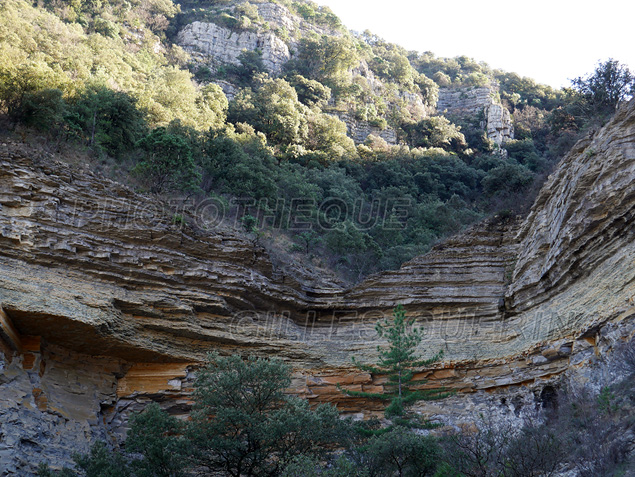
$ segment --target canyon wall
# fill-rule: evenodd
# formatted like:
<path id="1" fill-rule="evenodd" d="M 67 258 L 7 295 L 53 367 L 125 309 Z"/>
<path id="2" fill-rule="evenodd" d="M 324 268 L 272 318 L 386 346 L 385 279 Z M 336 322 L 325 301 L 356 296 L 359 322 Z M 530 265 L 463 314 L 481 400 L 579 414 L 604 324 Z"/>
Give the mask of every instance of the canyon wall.
<path id="1" fill-rule="evenodd" d="M 420 406 L 420 411 L 452 425 L 474 418 L 474 410 L 495 409 L 518 418 L 536 411 L 564 375 L 590 380 L 597 363 L 610 358 L 613 348 L 633 336 L 635 309 L 635 187 L 635 103 L 626 103 L 602 130 L 577 144 L 549 178 L 526 220 L 493 219 L 443 243 L 395 271 L 376 274 L 349 290 L 302 267 L 277 268 L 258 244 L 218 221 L 214 204 L 161 203 L 39 149 L 16 143 L 0 144 L 0 465 L 8 475 L 31 475 L 40 460 L 58 467 L 70 460 L 71 448 L 82 450 L 97 438 L 113 442 L 124 435 L 128 415 L 154 399 L 173 414 L 187 414 L 194 373 L 209 351 L 279 357 L 294 365 L 293 391 L 313 402 L 334 402 L 343 413 L 363 415 L 381 412 L 379 405 L 338 393 L 336 382 L 360 389 L 381 389 L 381 382 L 351 366 L 351 356 L 370 363 L 378 356 L 374 323 L 400 303 L 427 331 L 419 352 L 429 356 L 443 348 L 445 360 L 420 373 L 434 385 L 443 385 L 458 391 L 450 400 Z M 173 220 L 176 214 L 185 216 L 185 223 Z"/>

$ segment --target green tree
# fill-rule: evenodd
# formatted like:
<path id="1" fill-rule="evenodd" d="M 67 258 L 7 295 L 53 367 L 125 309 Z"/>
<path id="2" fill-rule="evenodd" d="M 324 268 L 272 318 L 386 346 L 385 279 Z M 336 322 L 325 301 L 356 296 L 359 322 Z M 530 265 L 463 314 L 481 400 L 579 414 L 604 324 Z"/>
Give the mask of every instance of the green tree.
<path id="1" fill-rule="evenodd" d="M 341 456 L 327 468 L 316 459 L 302 455 L 294 458 L 284 470 L 280 477 L 369 477 L 370 475 L 367 470 L 348 458 Z"/>
<path id="2" fill-rule="evenodd" d="M 320 38 L 302 38 L 299 45 L 299 50 L 296 57 L 284 66 L 289 72 L 295 72 L 307 78 L 313 79 L 330 86 L 332 82 L 340 78 L 351 68 L 355 67 L 359 62 L 359 57 L 355 46 L 350 38 L 324 35 Z"/>
<path id="3" fill-rule="evenodd" d="M 321 241 L 321 237 L 313 230 L 308 230 L 300 233 L 295 236 L 300 242 L 302 246 L 302 250 L 308 255 L 311 250 Z"/>
<path id="4" fill-rule="evenodd" d="M 191 148 L 184 137 L 171 133 L 166 129 L 161 127 L 156 129 L 137 143 L 145 153 L 145 158 L 135 167 L 134 171 L 147 184 L 152 192 L 159 193 L 170 190 L 177 191 L 193 190 L 198 187 L 201 177 L 197 171 L 192 156 Z"/>
<path id="5" fill-rule="evenodd" d="M 76 477 L 77 475 L 75 472 L 68 468 L 65 468 L 58 472 L 51 469 L 47 463 L 40 462 L 38 466 L 38 470 L 37 477 Z"/>
<path id="6" fill-rule="evenodd" d="M 73 456 L 78 468 L 84 473 L 85 477 L 127 477 L 131 475 L 127 460 L 119 453 L 110 451 L 103 442 L 98 442 L 91 447 L 89 454 L 82 455 Z"/>
<path id="7" fill-rule="evenodd" d="M 273 144 L 292 144 L 301 142 L 306 135 L 306 124 L 304 107 L 299 101 L 295 89 L 283 79 L 265 79 L 255 91 L 249 88 L 244 89 L 239 92 L 229 106 L 229 120 L 235 123 L 245 122 L 251 125 L 257 130 L 264 133 Z"/>
<path id="8" fill-rule="evenodd" d="M 275 160 L 264 144 L 266 140 L 262 134 L 243 133 L 230 136 L 211 133 L 204 145 L 206 157 L 203 163 L 205 190 L 210 193 L 212 185 L 220 192 L 229 193 L 236 197 L 262 199 L 273 199 L 278 195 L 278 190 L 275 180 Z"/>
<path id="9" fill-rule="evenodd" d="M 126 439 L 126 451 L 140 454 L 143 458 L 130 461 L 135 477 L 176 477 L 184 475 L 184 470 L 187 466 L 187 444 L 182 435 L 183 427 L 180 421 L 164 412 L 157 403 L 152 403 L 140 413 L 133 415 L 130 420 L 131 426 Z"/>
<path id="10" fill-rule="evenodd" d="M 209 358 L 207 367 L 200 371 L 195 384 L 195 405 L 189 429 L 189 434 L 197 462 L 206 466 L 211 470 L 223 472 L 234 477 L 245 476 L 270 476 L 279 474 L 295 455 L 318 455 L 326 444 L 336 442 L 341 434 L 343 425 L 335 408 L 329 405 L 322 405 L 312 412 L 305 401 L 286 395 L 285 391 L 291 384 L 291 368 L 279 360 L 266 360 L 253 357 L 243 360 L 239 356 L 223 357 L 213 354 Z"/>
<path id="11" fill-rule="evenodd" d="M 384 387 L 384 393 L 375 393 L 347 390 L 338 385 L 338 389 L 351 396 L 382 400 L 390 402 L 385 411 L 386 417 L 390 418 L 396 417 L 398 422 L 408 422 L 416 426 L 415 418 L 403 420 L 406 415 L 406 406 L 420 400 L 430 400 L 444 398 L 450 394 L 444 389 L 416 389 L 412 387 L 424 385 L 427 380 L 414 380 L 415 370 L 428 366 L 442 358 L 442 350 L 430 359 L 422 360 L 418 355 L 416 349 L 423 339 L 423 329 L 415 327 L 415 318 L 407 318 L 404 307 L 400 305 L 394 309 L 392 319 L 387 318 L 378 322 L 375 328 L 380 338 L 385 338 L 389 344 L 387 348 L 378 347 L 379 361 L 377 365 L 369 365 L 363 364 L 353 358 L 354 364 L 360 369 L 374 375 L 387 376 L 388 380 Z"/>
<path id="12" fill-rule="evenodd" d="M 453 124 L 443 116 L 434 116 L 436 117 L 427 118 L 415 123 L 406 123 L 401 126 L 406 135 L 408 144 L 414 147 L 436 147 L 459 152 L 464 151 L 467 147 L 464 135 L 460 132 L 460 128 Z"/>
<path id="13" fill-rule="evenodd" d="M 572 81 L 573 87 L 588 105 L 592 114 L 597 114 L 604 115 L 613 113 L 620 101 L 624 101 L 635 93 L 635 79 L 627 66 L 620 64 L 617 60 L 610 59 L 605 62 L 600 62 L 594 72 L 586 77 L 578 77 Z"/>
<path id="14" fill-rule="evenodd" d="M 316 151 L 324 151 L 327 155 L 328 159 L 333 160 L 345 158 L 350 159 L 354 158 L 357 154 L 354 141 L 347 136 L 347 127 L 345 123 L 335 116 L 321 114 L 309 114 L 307 117 L 307 132 L 306 139 L 302 142 L 308 149 Z"/>
<path id="15" fill-rule="evenodd" d="M 80 475 L 87 477 L 178 477 L 183 475 L 189 464 L 186 442 L 182 435 L 183 425 L 175 418 L 170 416 L 155 403 L 151 403 L 143 412 L 131 415 L 130 426 L 125 443 L 126 455 L 109 450 L 103 442 L 97 442 L 91 448 L 89 453 L 84 455 L 77 454 L 73 457 L 80 473 L 66 468 L 57 474 L 44 463 L 40 464 L 38 471 L 39 477 L 76 477 Z"/>
<path id="16" fill-rule="evenodd" d="M 103 86 L 90 86 L 70 104 L 66 120 L 71 130 L 78 131 L 90 146 L 102 147 L 110 154 L 118 156 L 131 149 L 145 130 L 145 122 L 143 113 L 138 109 L 136 99 L 124 92 L 112 90 Z"/>
<path id="17" fill-rule="evenodd" d="M 22 64 L 14 68 L 10 68 L 10 64 L 0 65 L 0 106 L 7 114 L 14 126 L 19 122 L 24 119 L 25 110 L 24 105 L 25 99 L 29 97 L 33 99 L 36 93 L 48 88 L 53 88 L 58 78 L 56 74 L 47 65 L 42 62 L 32 61 L 26 64 Z"/>
<path id="18" fill-rule="evenodd" d="M 484 193 L 489 196 L 498 194 L 521 193 L 530 186 L 534 179 L 534 174 L 526 167 L 516 163 L 505 163 L 490 170 L 482 180 L 482 184 Z"/>
<path id="19" fill-rule="evenodd" d="M 266 71 L 262 58 L 262 52 L 259 50 L 243 50 L 237 57 L 241 65 L 230 64 L 226 66 L 227 75 L 231 76 L 237 84 L 244 86 L 249 86 L 257 74 L 262 73 Z"/>
<path id="20" fill-rule="evenodd" d="M 301 75 L 291 75 L 287 81 L 295 88 L 300 102 L 310 107 L 315 106 L 321 107 L 325 106 L 328 101 L 331 97 L 331 89 L 317 81 L 308 79 Z"/>
<path id="21" fill-rule="evenodd" d="M 423 102 L 428 106 L 432 107 L 436 106 L 438 100 L 439 94 L 439 87 L 435 81 L 427 77 L 426 75 L 420 73 L 414 75 L 414 83 L 418 86 L 421 93 L 423 97 Z"/>
<path id="22" fill-rule="evenodd" d="M 504 148 L 508 153 L 510 158 L 529 168 L 531 171 L 535 172 L 545 168 L 546 164 L 546 160 L 542 157 L 536 148 L 533 139 L 524 139 L 522 140 L 512 140 L 505 143 Z"/>
<path id="23" fill-rule="evenodd" d="M 373 436 L 359 448 L 355 451 L 356 459 L 361 465 L 369 470 L 369 475 L 374 475 L 421 477 L 434 475 L 441 455 L 440 449 L 435 439 L 430 436 L 420 436 L 408 429 L 401 426 L 397 426 L 384 433 Z"/>
<path id="24" fill-rule="evenodd" d="M 46 89 L 25 94 L 22 102 L 20 115 L 23 123 L 27 125 L 43 131 L 51 131 L 61 126 L 67 109 L 67 105 L 63 98 L 63 93 L 58 89 Z"/>

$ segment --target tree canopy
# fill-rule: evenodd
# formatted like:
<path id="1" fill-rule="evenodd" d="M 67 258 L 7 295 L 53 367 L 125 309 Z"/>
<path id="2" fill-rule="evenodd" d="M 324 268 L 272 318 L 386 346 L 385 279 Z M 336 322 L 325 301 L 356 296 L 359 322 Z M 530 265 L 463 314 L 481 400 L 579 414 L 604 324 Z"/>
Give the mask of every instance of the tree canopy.
<path id="1" fill-rule="evenodd" d="M 572 82 L 574 90 L 578 93 L 591 109 L 593 114 L 610 114 L 614 112 L 619 102 L 623 101 L 632 97 L 635 92 L 635 78 L 626 65 L 620 64 L 617 60 L 609 59 L 607 61 L 599 63 L 594 72 L 584 77 L 577 77 Z"/>

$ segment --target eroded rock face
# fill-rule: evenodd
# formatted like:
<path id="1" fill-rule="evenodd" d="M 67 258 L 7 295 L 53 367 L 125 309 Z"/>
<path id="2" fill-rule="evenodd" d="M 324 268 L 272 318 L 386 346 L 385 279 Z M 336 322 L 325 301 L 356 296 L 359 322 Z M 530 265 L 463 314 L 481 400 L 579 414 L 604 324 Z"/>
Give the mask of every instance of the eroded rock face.
<path id="1" fill-rule="evenodd" d="M 347 135 L 357 144 L 362 144 L 371 135 L 372 135 L 382 138 L 388 144 L 393 145 L 397 144 L 397 135 L 394 129 L 389 126 L 383 129 L 372 125 L 367 121 L 359 120 L 355 118 L 353 114 L 349 113 L 340 113 L 336 116 L 346 124 L 347 128 Z"/>
<path id="2" fill-rule="evenodd" d="M 178 35 L 178 43 L 185 49 L 200 59 L 211 58 L 218 61 L 240 65 L 239 56 L 244 50 L 253 51 L 257 49 L 262 52 L 262 61 L 267 70 L 274 74 L 280 73 L 282 67 L 290 58 L 289 48 L 281 39 L 270 32 L 234 31 L 212 23 L 195 21 L 181 30 Z"/>
<path id="3" fill-rule="evenodd" d="M 580 141 L 563 160 L 544 186 L 520 232 L 521 249 L 513 280 L 506 297 L 509 308 L 517 313 L 545 301 L 597 273 L 606 261 L 614 261 L 617 268 L 605 270 L 607 281 L 614 276 L 614 283 L 628 283 L 633 277 L 633 261 L 632 246 L 635 230 L 632 223 L 635 216 L 635 188 L 632 183 L 635 176 L 635 105 L 631 102 L 619 109 L 609 124 L 592 137 Z M 623 286 L 611 290 L 604 288 L 608 298 L 621 293 Z M 598 289 L 597 300 L 603 300 Z M 624 300 L 634 298 L 626 294 Z M 616 278 L 621 272 L 622 280 Z"/>
<path id="4" fill-rule="evenodd" d="M 490 86 L 475 88 L 440 88 L 439 93 L 439 98 L 436 109 L 441 113 L 479 121 L 481 128 L 487 133 L 487 137 L 499 146 L 514 138 L 514 130 L 510 112 L 495 99 L 498 90 Z"/>
<path id="5" fill-rule="evenodd" d="M 433 384 L 456 389 L 459 393 L 447 401 L 419 406 L 421 411 L 452 425 L 474 419 L 474 412 L 490 408 L 512 420 L 536 413 L 561 379 L 592 379 L 594 366 L 634 333 L 635 298 L 635 191 L 635 101 L 622 107 L 614 119 L 592 138 L 578 144 L 548 180 L 528 218 L 521 223 L 484 222 L 404 265 L 400 270 L 374 275 L 350 290 L 306 272 L 283 273 L 272 265 L 264 250 L 231 229 L 221 227 L 200 208 L 194 213 L 156 202 L 78 167 L 56 162 L 56 158 L 21 144 L 0 145 L 0 382 L 0 462 L 14 475 L 30 475 L 40 459 L 59 465 L 68 461 L 68 449 L 79 441 L 123 437 L 129 413 L 157 399 L 174 414 L 187 413 L 194 374 L 208 350 L 280 357 L 295 365 L 294 390 L 312 402 L 334 402 L 343 413 L 365 415 L 382 412 L 378 404 L 345 396 L 334 388 L 337 382 L 358 389 L 381 390 L 382 381 L 350 366 L 351 355 L 370 363 L 377 357 L 374 323 L 399 303 L 426 328 L 427 335 L 420 351 L 428 356 L 443 348 L 445 360 L 420 374 Z M 185 226 L 173 225 L 174 210 L 188 218 Z"/>
<path id="6" fill-rule="evenodd" d="M 39 462 L 45 460 L 55 468 L 60 468 L 72 462 L 72 455 L 77 452 L 86 453 L 92 441 L 99 440 L 113 442 L 104 424 L 108 409 L 116 404 L 117 377 L 125 375 L 126 367 L 121 361 L 110 358 L 96 358 L 85 355 L 80 355 L 50 344 L 41 344 L 38 338 L 23 337 L 23 354 L 14 357 L 8 353 L 0 354 L 0 467 L 3 475 L 34 475 Z"/>
<path id="7" fill-rule="evenodd" d="M 213 67 L 223 63 L 240 64 L 238 57 L 243 51 L 258 51 L 262 53 L 262 61 L 268 72 L 274 75 L 280 74 L 284 65 L 291 57 L 291 51 L 298 49 L 298 39 L 310 34 L 325 35 L 339 35 L 340 33 L 329 28 L 311 24 L 292 14 L 285 6 L 273 3 L 261 3 L 257 5 L 259 17 L 269 25 L 267 29 L 257 28 L 250 30 L 234 30 L 212 22 L 195 21 L 187 25 L 178 33 L 177 41 L 186 51 L 190 52 L 195 60 Z M 286 32 L 281 38 L 282 31 Z"/>

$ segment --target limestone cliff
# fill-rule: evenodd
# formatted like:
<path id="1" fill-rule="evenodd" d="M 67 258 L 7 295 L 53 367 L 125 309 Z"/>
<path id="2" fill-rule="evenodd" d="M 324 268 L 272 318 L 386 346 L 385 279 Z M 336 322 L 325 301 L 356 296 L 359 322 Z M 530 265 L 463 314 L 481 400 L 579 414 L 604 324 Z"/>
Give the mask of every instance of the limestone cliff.
<path id="1" fill-rule="evenodd" d="M 314 402 L 333 401 L 343 413 L 379 412 L 376 404 L 344 396 L 334 388 L 338 382 L 373 390 L 383 384 L 349 366 L 351 355 L 370 362 L 376 357 L 377 338 L 373 330 L 375 321 L 400 303 L 425 326 L 427 334 L 422 353 L 445 350 L 445 361 L 421 375 L 461 392 L 448 401 L 421 407 L 422 411 L 451 423 L 467 419 L 474 410 L 489 408 L 518 417 L 536 411 L 548 386 L 555 386 L 562 375 L 584 374 L 618 342 L 633 336 L 635 309 L 635 188 L 635 100 L 625 105 L 602 130 L 577 145 L 547 181 L 528 218 L 520 223 L 487 222 L 451 239 L 396 271 L 378 274 L 350 289 L 311 277 L 311 272 L 284 273 L 273 266 L 264 250 L 231 229 L 218 225 L 209 203 L 178 210 L 188 224 L 174 224 L 175 205 L 163 204 L 29 146 L 13 143 L 0 144 L 0 465 L 8 475 L 29 475 L 41 459 L 58 466 L 69 460 L 71 449 L 85 450 L 91 439 L 115 439 L 124 433 L 128 414 L 155 399 L 174 414 L 187 413 L 194 370 L 209 350 L 281 357 L 295 365 L 294 390 Z"/>
<path id="2" fill-rule="evenodd" d="M 514 130 L 510 112 L 495 99 L 498 91 L 496 87 L 491 85 L 477 88 L 441 88 L 439 92 L 439 99 L 437 105 L 438 112 L 452 116 L 468 119 L 477 120 L 481 129 L 485 131 L 489 139 L 499 146 L 514 138 Z"/>
<path id="3" fill-rule="evenodd" d="M 297 51 L 299 38 L 309 35 L 338 35 L 337 31 L 310 23 L 291 13 L 287 7 L 274 3 L 255 3 L 259 21 L 249 29 L 237 29 L 224 26 L 212 21 L 195 21 L 187 25 L 178 32 L 177 42 L 198 61 L 213 67 L 225 63 L 239 64 L 238 57 L 243 50 L 261 52 L 264 66 L 271 73 L 275 75 L 280 73 L 284 65 L 292 56 L 291 51 Z M 229 11 L 236 7 L 230 4 Z"/>
<path id="4" fill-rule="evenodd" d="M 357 144 L 363 143 L 371 135 L 382 138 L 387 143 L 392 145 L 397 144 L 397 135 L 395 130 L 389 126 L 383 129 L 372 125 L 367 121 L 356 119 L 352 113 L 341 113 L 337 115 L 347 126 L 347 135 Z"/>
<path id="5" fill-rule="evenodd" d="M 243 50 L 253 51 L 257 49 L 262 52 L 262 58 L 263 64 L 269 72 L 276 74 L 280 73 L 283 65 L 291 58 L 288 46 L 274 34 L 269 32 L 234 31 L 211 22 L 204 22 L 194 21 L 178 33 L 178 40 L 180 44 L 203 63 L 209 63 L 212 59 L 218 63 L 225 63 L 240 64 L 238 58 Z"/>

